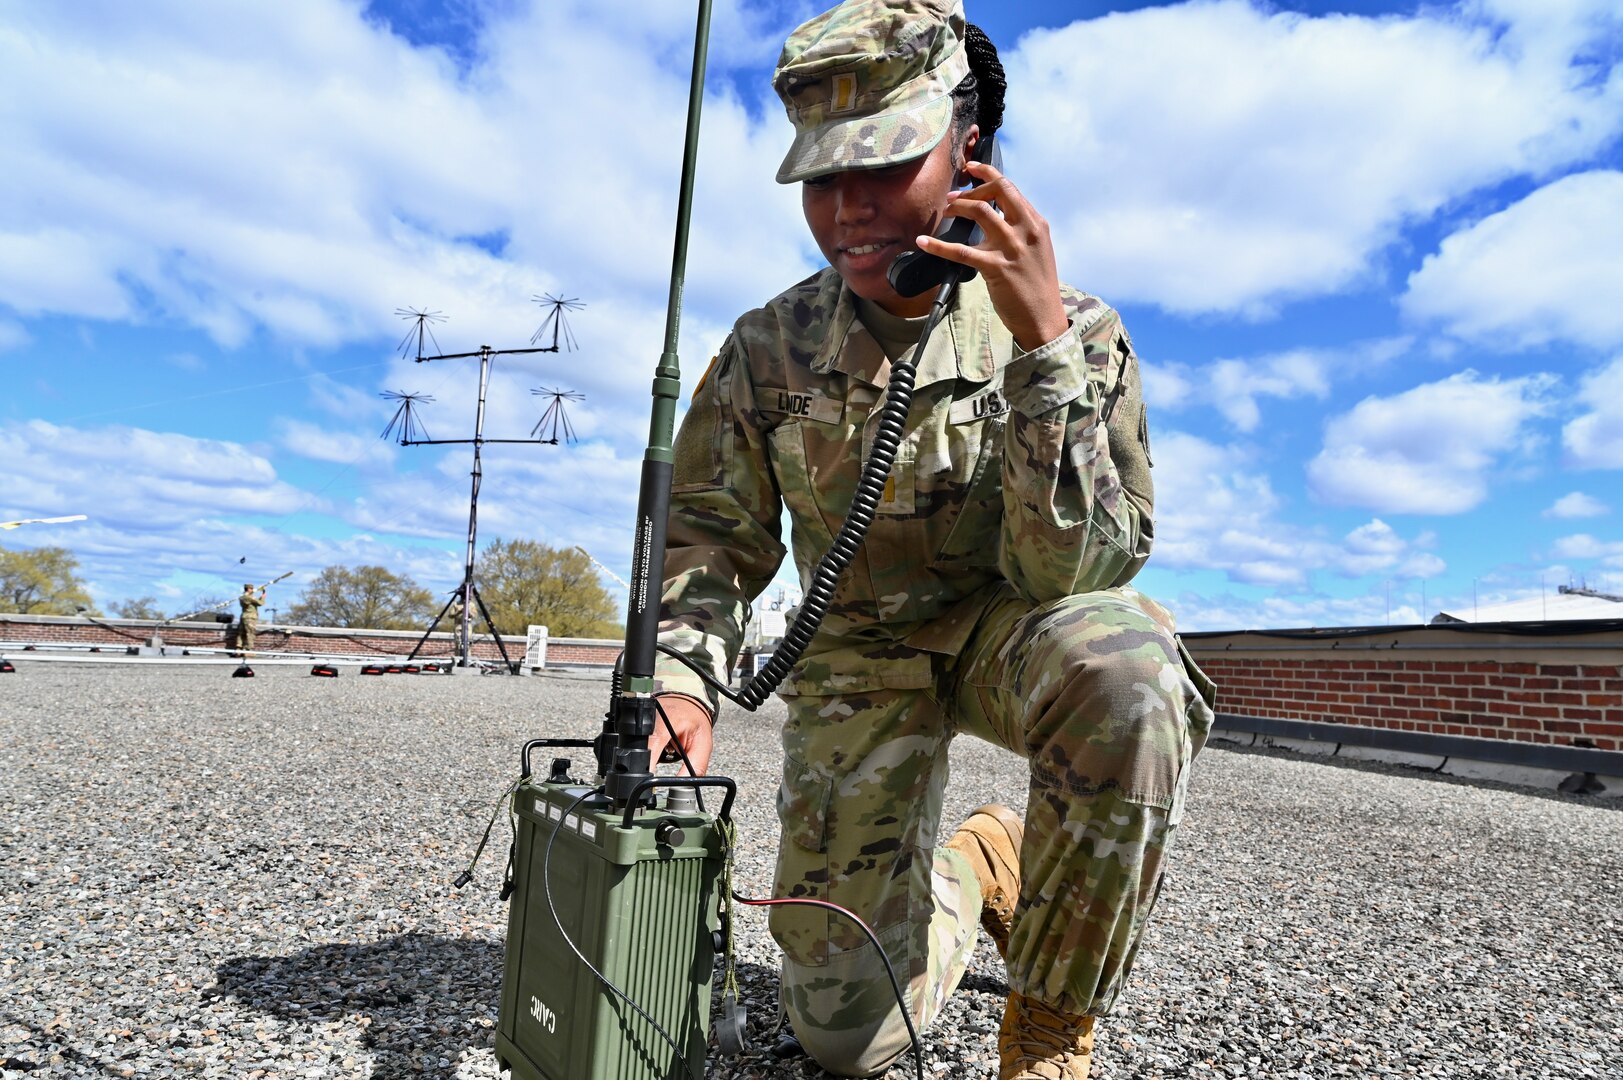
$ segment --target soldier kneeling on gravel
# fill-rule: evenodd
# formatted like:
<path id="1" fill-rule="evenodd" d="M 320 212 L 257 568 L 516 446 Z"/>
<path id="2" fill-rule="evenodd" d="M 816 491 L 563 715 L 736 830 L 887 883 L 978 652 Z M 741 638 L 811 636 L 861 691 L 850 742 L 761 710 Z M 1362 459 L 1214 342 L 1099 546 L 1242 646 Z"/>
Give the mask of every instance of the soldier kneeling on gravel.
<path id="1" fill-rule="evenodd" d="M 785 554 L 778 523 L 787 504 L 796 563 L 805 582 L 848 513 L 891 363 L 915 348 L 933 296 L 901 297 L 886 278 L 896 254 L 913 246 L 974 268 L 924 349 L 902 441 L 872 527 L 806 652 L 787 678 L 776 895 L 825 899 L 855 912 L 877 931 L 922 1031 L 965 973 L 980 924 L 1006 960 L 1010 992 L 998 1040 L 1003 1080 L 1079 1080 L 1088 1074 L 1095 1018 L 1110 1011 L 1129 974 L 1183 809 L 1189 766 L 1211 726 L 1211 685 L 1180 647 L 1169 612 L 1127 585 L 1150 554 L 1152 494 L 1137 358 L 1118 314 L 1098 298 L 1059 282 L 1047 223 L 1007 176 L 970 156 L 1002 121 L 1003 74 L 994 47 L 964 17 L 961 0 L 851 0 L 799 27 L 786 43 L 773 80 L 796 134 L 777 181 L 800 184 L 806 223 L 830 266 L 741 318 L 701 381 L 676 441 L 660 639 L 715 673 L 732 669 L 750 601 L 770 584 Z M 774 907 L 770 926 L 783 952 L 781 1003 L 801 1044 L 826 1070 L 849 1077 L 879 1074 L 908 1049 L 907 1029 L 881 960 L 856 927 L 819 909 Z M 1024 818 L 1005 806 L 982 807 L 942 844 L 937 841 L 950 738 L 967 732 L 1029 760 Z M 708 767 L 717 697 L 679 663 L 661 656 L 662 704 L 697 771 Z M 931 239 L 947 217 L 973 218 L 987 233 L 979 248 Z M 665 750 L 663 727 L 649 749 Z"/>

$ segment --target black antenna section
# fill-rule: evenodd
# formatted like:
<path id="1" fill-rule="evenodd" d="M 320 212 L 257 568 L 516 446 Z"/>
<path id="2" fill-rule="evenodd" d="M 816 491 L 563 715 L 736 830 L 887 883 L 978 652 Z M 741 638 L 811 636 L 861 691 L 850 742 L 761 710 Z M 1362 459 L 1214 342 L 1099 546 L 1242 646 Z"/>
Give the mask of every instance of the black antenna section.
<path id="1" fill-rule="evenodd" d="M 435 353 L 439 352 L 440 347 L 432 332 L 431 324 L 447 321 L 447 317 L 439 312 L 425 309 L 397 308 L 395 314 L 415 324 L 403 339 L 398 349 L 402 358 L 406 358 L 412 355 L 412 343 L 415 338 L 415 359 L 419 361 L 424 360 L 425 340 L 432 343 Z"/>
<path id="2" fill-rule="evenodd" d="M 531 436 L 553 445 L 558 444 L 560 428 L 567 443 L 573 443 L 577 440 L 566 411 L 566 403 L 584 401 L 585 395 L 579 392 L 541 387 L 531 390 L 531 395 L 551 397 L 551 401 L 546 407 L 540 419 L 531 432 Z M 545 436 L 540 435 L 544 429 L 548 432 Z"/>
<path id="3" fill-rule="evenodd" d="M 545 339 L 549 326 L 551 330 L 551 345 L 545 351 L 559 352 L 561 347 L 572 352 L 576 347 L 575 338 L 567 323 L 566 312 L 582 309 L 585 305 L 575 298 L 565 298 L 542 293 L 531 298 L 544 308 L 550 308 L 541 325 L 531 337 L 531 343 L 535 344 Z"/>
<path id="4" fill-rule="evenodd" d="M 384 392 L 383 397 L 401 402 L 383 437 L 398 431 L 401 446 L 464 444 L 473 446 L 473 464 L 464 577 L 407 658 L 415 659 L 441 621 L 450 615 L 456 627 L 459 669 L 480 670 L 472 657 L 472 629 L 481 615 L 490 628 L 507 669 L 517 675 L 520 665 L 509 656 L 475 583 L 478 502 L 482 481 L 482 447 L 488 443 L 557 445 L 560 427 L 568 441 L 574 442 L 573 430 L 563 412 L 563 401 L 584 400 L 584 396 L 571 391 L 544 391 L 555 399 L 532 433 L 532 437 L 550 422 L 550 438 L 491 439 L 484 436 L 484 422 L 493 360 L 496 356 L 560 351 L 558 346 L 499 350 L 483 344 L 477 351 L 432 355 L 422 355 L 424 339 L 435 343 L 430 324 L 445 318 L 437 312 L 397 309 L 406 317 L 416 321 L 404 344 L 417 340 L 417 363 L 478 357 L 479 381 L 474 433 L 471 439 L 429 439 L 416 412 L 420 405 L 434 401 L 431 396 L 398 391 Z M 581 306 L 578 301 L 548 298 L 555 306 L 554 332 L 574 348 L 574 339 L 563 322 L 562 311 Z"/>
<path id="5" fill-rule="evenodd" d="M 433 395 L 400 391 L 385 391 L 378 396 L 398 403 L 397 409 L 379 438 L 387 439 L 398 431 L 398 443 L 403 446 L 429 437 L 419 414 L 422 406 L 434 403 Z"/>

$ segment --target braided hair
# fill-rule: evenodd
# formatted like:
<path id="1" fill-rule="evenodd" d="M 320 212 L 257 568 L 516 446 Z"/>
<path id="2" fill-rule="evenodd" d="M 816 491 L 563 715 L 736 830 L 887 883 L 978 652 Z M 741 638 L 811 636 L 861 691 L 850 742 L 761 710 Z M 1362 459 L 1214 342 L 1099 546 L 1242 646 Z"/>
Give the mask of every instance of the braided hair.
<path id="1" fill-rule="evenodd" d="M 961 140 L 971 124 L 978 124 L 983 137 L 992 134 L 1000 128 L 1003 119 L 1006 79 L 996 48 L 980 27 L 967 23 L 964 39 L 970 70 L 953 91 L 954 107 L 954 138 Z"/>

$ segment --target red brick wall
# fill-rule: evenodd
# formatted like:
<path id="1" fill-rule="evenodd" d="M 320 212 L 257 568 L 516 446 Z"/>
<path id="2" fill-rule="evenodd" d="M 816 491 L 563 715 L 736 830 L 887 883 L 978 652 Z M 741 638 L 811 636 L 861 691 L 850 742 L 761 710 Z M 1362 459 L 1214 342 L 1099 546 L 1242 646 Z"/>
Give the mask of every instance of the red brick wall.
<path id="1" fill-rule="evenodd" d="M 132 620 L 106 620 L 18 618 L 0 615 L 0 641 L 83 646 L 116 653 L 145 644 L 153 634 L 155 623 Z M 422 634 L 380 632 L 363 630 L 317 633 L 298 627 L 261 626 L 256 637 L 255 653 L 269 654 L 280 652 L 364 656 L 408 656 Z M 221 650 L 233 647 L 234 624 L 177 622 L 160 627 L 163 645 Z M 434 633 L 418 656 L 429 659 L 456 656 L 454 640 L 449 633 Z M 474 656 L 498 661 L 501 656 L 495 641 L 487 636 L 473 642 Z M 511 658 L 522 659 L 526 643 L 524 637 L 504 636 L 503 641 Z M 613 662 L 612 651 L 605 663 Z"/>
<path id="2" fill-rule="evenodd" d="M 612 666 L 620 652 L 623 642 L 608 642 L 598 643 L 576 640 L 566 642 L 550 640 L 547 649 L 547 661 L 549 665 L 590 664 Z"/>
<path id="3" fill-rule="evenodd" d="M 1218 712 L 1566 745 L 1585 740 L 1602 749 L 1623 750 L 1623 664 L 1564 660 L 1473 659 L 1341 659 L 1315 653 L 1299 657 L 1226 655 L 1197 648 L 1193 650 L 1203 669 L 1219 684 Z"/>
<path id="4" fill-rule="evenodd" d="M 0 613 L 0 642 L 70 645 L 117 653 L 148 643 L 156 627 L 166 646 L 220 650 L 233 648 L 235 625 L 215 622 L 175 622 L 159 627 L 153 621 L 89 619 L 73 617 L 19 617 Z M 421 639 L 421 633 L 322 629 L 318 633 L 307 627 L 261 625 L 256 638 L 255 653 L 274 655 L 278 652 L 365 656 L 407 656 Z M 553 638 L 548 642 L 548 662 L 553 665 L 589 664 L 611 666 L 621 650 L 621 642 Z M 429 659 L 457 656 L 453 635 L 438 631 L 424 645 L 418 656 Z M 476 636 L 472 652 L 481 659 L 500 660 L 500 653 L 493 638 Z M 509 635 L 502 638 L 510 658 L 521 659 L 526 647 L 525 637 Z"/>
<path id="5" fill-rule="evenodd" d="M 1408 627 L 1388 631 L 1256 632 L 1184 635 L 1196 660 L 1219 685 L 1218 712 L 1562 745 L 1589 744 L 1605 750 L 1623 750 L 1623 622 L 1600 629 L 1542 627 L 1535 633 L 1506 623 L 1504 631 L 1470 632 L 1444 627 Z M 117 652 L 145 642 L 152 632 L 152 622 L 0 616 L 0 642 L 72 643 Z M 259 631 L 256 652 L 406 656 L 422 635 L 358 630 L 310 632 L 309 628 L 268 626 Z M 547 645 L 549 666 L 613 664 L 620 642 L 552 638 Z M 173 623 L 161 629 L 165 645 L 226 649 L 231 626 L 216 623 Z M 433 635 L 420 655 L 428 659 L 454 655 L 450 634 Z M 479 658 L 499 659 L 496 644 L 488 638 L 474 645 Z M 526 643 L 520 637 L 505 638 L 510 657 L 521 658 Z"/>

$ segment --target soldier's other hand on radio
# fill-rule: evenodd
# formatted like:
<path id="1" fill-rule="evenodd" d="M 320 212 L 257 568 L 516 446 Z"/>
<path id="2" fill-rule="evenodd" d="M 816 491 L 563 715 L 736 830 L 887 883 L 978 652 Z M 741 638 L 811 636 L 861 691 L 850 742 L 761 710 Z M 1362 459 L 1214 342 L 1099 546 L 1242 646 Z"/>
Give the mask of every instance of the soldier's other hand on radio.
<path id="1" fill-rule="evenodd" d="M 706 774 L 713 747 L 712 725 L 708 709 L 696 699 L 684 694 L 668 693 L 656 696 L 677 735 L 677 740 L 693 765 L 696 775 Z M 649 740 L 650 760 L 656 763 L 660 762 L 670 741 L 664 722 L 656 722 L 655 731 Z M 688 775 L 684 766 L 678 769 L 678 775 Z M 673 760 L 680 760 L 672 749 L 671 756 Z"/>

